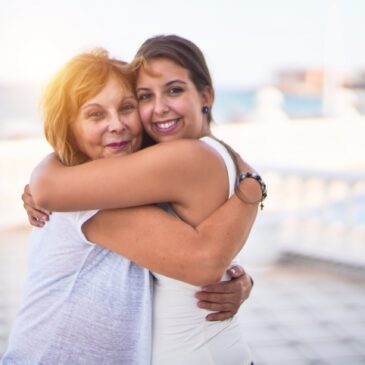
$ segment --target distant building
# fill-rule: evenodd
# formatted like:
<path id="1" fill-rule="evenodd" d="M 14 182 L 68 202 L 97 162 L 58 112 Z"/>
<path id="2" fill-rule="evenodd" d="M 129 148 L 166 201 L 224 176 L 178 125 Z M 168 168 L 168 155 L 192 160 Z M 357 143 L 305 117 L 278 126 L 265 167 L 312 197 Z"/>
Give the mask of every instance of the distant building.
<path id="1" fill-rule="evenodd" d="M 358 71 L 350 78 L 346 84 L 346 87 L 356 89 L 365 89 L 365 69 L 361 69 L 363 70 Z"/>
<path id="2" fill-rule="evenodd" d="M 285 93 L 295 94 L 314 95 L 320 95 L 322 92 L 323 86 L 325 79 L 325 75 L 323 69 L 317 68 L 311 68 L 307 69 L 288 69 L 279 71 L 276 76 L 276 85 L 279 89 Z M 345 86 L 346 82 L 345 76 L 342 72 L 336 71 L 331 71 L 331 77 L 336 78 L 337 84 L 341 86 Z"/>

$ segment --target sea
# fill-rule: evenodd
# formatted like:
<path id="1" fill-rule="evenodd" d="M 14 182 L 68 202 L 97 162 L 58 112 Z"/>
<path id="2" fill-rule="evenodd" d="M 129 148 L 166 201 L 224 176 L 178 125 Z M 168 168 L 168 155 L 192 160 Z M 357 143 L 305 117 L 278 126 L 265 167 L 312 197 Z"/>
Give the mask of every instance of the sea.
<path id="1" fill-rule="evenodd" d="M 0 84 L 0 139 L 9 138 L 21 138 L 29 136 L 31 137 L 41 135 L 42 131 L 42 124 L 39 109 L 39 105 L 41 90 L 41 86 L 26 84 Z M 256 102 L 256 96 L 259 89 L 241 89 L 217 88 L 215 98 L 215 104 L 213 110 L 213 117 L 217 124 L 237 122 L 244 122 L 255 108 Z M 320 117 L 322 112 L 322 97 L 316 96 L 284 93 L 281 108 L 291 118 L 303 118 Z M 365 112 L 365 92 L 358 93 L 359 98 L 362 102 L 359 106 L 360 111 Z"/>

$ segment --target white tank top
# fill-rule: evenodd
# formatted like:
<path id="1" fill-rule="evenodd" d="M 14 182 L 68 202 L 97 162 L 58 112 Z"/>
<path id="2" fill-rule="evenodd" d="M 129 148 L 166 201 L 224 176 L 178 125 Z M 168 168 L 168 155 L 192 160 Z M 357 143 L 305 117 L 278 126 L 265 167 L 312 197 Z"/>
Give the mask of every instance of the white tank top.
<path id="1" fill-rule="evenodd" d="M 153 336 L 152 365 L 245 365 L 251 363 L 251 355 L 248 347 L 244 339 L 244 334 L 236 317 L 225 321 L 215 322 L 208 322 L 205 318 L 209 311 L 197 307 L 197 299 L 193 296 L 201 288 L 169 278 L 159 274 L 154 274 L 156 278 L 154 286 L 153 327 Z M 235 166 L 230 155 L 223 145 L 210 137 L 203 137 L 201 140 L 208 144 L 218 152 L 225 162 L 229 180 L 229 196 L 233 195 L 236 176 Z M 175 215 L 171 208 L 167 208 L 169 212 Z"/>

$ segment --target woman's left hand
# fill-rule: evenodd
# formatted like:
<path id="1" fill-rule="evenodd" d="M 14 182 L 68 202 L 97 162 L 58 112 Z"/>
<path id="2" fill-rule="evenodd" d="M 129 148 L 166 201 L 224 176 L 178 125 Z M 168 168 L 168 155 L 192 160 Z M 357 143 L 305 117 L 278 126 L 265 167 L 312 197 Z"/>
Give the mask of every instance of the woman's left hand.
<path id="1" fill-rule="evenodd" d="M 249 275 L 244 270 L 241 266 L 237 265 L 227 270 L 228 274 L 233 278 L 228 281 L 224 281 L 217 283 L 204 286 L 201 291 L 196 293 L 196 298 L 199 299 L 198 306 L 201 308 L 207 309 L 215 312 L 207 315 L 206 319 L 210 321 L 222 321 L 233 317 L 237 312 L 241 305 L 249 296 L 253 286 L 253 282 Z"/>

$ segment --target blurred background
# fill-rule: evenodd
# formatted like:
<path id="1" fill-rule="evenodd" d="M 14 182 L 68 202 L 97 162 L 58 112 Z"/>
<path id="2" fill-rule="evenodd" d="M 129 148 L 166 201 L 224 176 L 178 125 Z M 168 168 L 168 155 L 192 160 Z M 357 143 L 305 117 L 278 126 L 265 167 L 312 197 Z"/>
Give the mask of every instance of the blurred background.
<path id="1" fill-rule="evenodd" d="M 0 348 L 0 356 L 4 349 L 19 300 L 25 273 L 27 240 L 30 231 L 20 196 L 34 166 L 50 149 L 42 136 L 42 123 L 38 108 L 40 94 L 49 77 L 73 55 L 95 47 L 105 47 L 113 55 L 129 61 L 145 39 L 153 35 L 174 33 L 191 39 L 204 51 L 214 79 L 216 90 L 214 134 L 231 145 L 263 175 L 268 185 L 269 196 L 250 237 L 239 258 L 245 268 L 256 280 L 250 299 L 242 306 L 240 314 L 245 335 L 253 351 L 256 365 L 295 364 L 365 364 L 365 51 L 363 46 L 365 2 L 361 0 L 255 0 L 193 0 L 174 2 L 161 0 L 147 1 L 99 0 L 79 1 L 14 0 L 1 3 L 0 24 Z"/>

